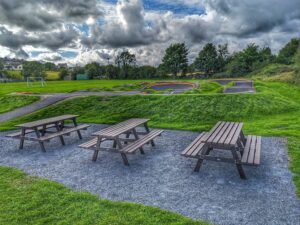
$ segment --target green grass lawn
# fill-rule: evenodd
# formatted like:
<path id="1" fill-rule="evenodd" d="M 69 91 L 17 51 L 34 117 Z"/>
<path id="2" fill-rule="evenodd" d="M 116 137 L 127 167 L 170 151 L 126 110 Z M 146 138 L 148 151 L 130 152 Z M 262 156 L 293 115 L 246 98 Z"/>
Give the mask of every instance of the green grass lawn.
<path id="1" fill-rule="evenodd" d="M 17 108 L 22 107 L 26 105 L 30 104 L 40 99 L 38 98 L 40 97 L 30 96 L 1 96 L 0 94 L 0 114 L 6 112 L 11 111 Z"/>
<path id="2" fill-rule="evenodd" d="M 80 192 L 75 192 L 57 183 L 34 177 L 25 174 L 15 169 L 0 167 L 0 224 L 4 225 L 25 224 L 90 224 L 113 225 L 137 225 L 144 224 L 159 225 L 163 224 L 168 225 L 205 225 L 206 223 L 189 219 L 174 213 L 139 204 L 123 202 L 115 202 L 101 199 L 88 193 Z"/>
<path id="3" fill-rule="evenodd" d="M 82 90 L 99 91 L 126 91 L 140 88 L 143 86 L 139 83 L 148 82 L 150 83 L 158 81 L 156 80 L 89 80 L 85 81 L 49 81 L 45 87 L 41 87 L 40 83 L 36 82 L 33 86 L 28 87 L 25 82 L 11 83 L 0 83 L 0 95 L 8 94 L 14 92 L 20 92 L 43 93 L 62 93 L 78 91 Z M 199 82 L 202 88 L 191 94 L 216 93 L 222 92 L 223 88 L 222 86 L 216 83 L 200 80 L 180 80 L 180 82 L 188 81 L 191 82 Z"/>
<path id="4" fill-rule="evenodd" d="M 33 86 L 28 87 L 25 82 L 13 83 L 0 83 L 0 95 L 7 94 L 13 92 L 22 92 L 45 93 L 59 93 L 72 92 L 80 90 L 85 90 L 95 88 L 111 88 L 122 85 L 127 84 L 133 84 L 145 81 L 143 80 L 88 80 L 86 81 L 50 81 L 45 83 L 48 84 L 44 87 L 41 87 L 40 83 L 36 82 Z"/>

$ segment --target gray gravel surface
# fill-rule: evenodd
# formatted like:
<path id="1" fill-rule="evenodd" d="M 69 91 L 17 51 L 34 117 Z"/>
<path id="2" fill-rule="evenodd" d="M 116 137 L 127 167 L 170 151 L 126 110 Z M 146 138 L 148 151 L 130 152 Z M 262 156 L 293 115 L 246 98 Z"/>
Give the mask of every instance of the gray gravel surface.
<path id="1" fill-rule="evenodd" d="M 5 138 L 5 133 L 0 133 L 0 165 L 19 168 L 30 174 L 35 175 L 59 182 L 77 191 L 87 191 L 98 195 L 106 199 L 136 202 L 159 207 L 163 209 L 174 211 L 191 218 L 205 220 L 217 224 L 264 224 L 279 225 L 288 224 L 296 225 L 300 224 L 300 205 L 295 193 L 295 189 L 292 179 L 292 174 L 288 169 L 288 158 L 286 148 L 286 139 L 269 137 L 262 140 L 262 164 L 258 167 L 244 167 L 249 180 L 241 180 L 233 164 L 210 162 L 205 162 L 199 173 L 194 173 L 195 160 L 182 157 L 179 153 L 199 134 L 192 132 L 167 130 L 156 141 L 157 146 L 153 149 L 146 147 L 146 155 L 136 154 L 129 157 L 130 167 L 125 167 L 119 154 L 109 153 L 101 153 L 97 162 L 91 162 L 92 152 L 77 148 L 78 144 L 88 140 L 90 133 L 106 126 L 104 125 L 93 125 L 84 135 L 84 140 L 78 140 L 76 134 L 66 137 L 66 146 L 62 147 L 57 139 L 46 144 L 46 153 L 41 152 L 37 143 L 25 142 L 25 150 L 18 151 L 18 141 Z"/>

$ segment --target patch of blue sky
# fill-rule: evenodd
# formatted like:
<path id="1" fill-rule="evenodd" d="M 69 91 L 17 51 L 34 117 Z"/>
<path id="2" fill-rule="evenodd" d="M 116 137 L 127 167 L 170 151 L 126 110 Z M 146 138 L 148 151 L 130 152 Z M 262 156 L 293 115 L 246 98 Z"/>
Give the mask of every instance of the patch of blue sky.
<path id="1" fill-rule="evenodd" d="M 43 53 L 46 53 L 43 51 L 31 51 L 30 53 L 31 57 L 36 57 Z"/>
<path id="2" fill-rule="evenodd" d="M 146 10 L 157 11 L 170 11 L 174 13 L 174 14 L 189 15 L 200 15 L 205 13 L 205 9 L 197 6 L 186 5 L 186 4 L 175 2 L 165 2 L 157 0 L 145 0 L 143 1 L 144 5 L 144 9 Z M 106 2 L 112 4 L 116 4 L 117 2 L 117 0 L 103 0 Z"/>
<path id="3" fill-rule="evenodd" d="M 77 52 L 71 51 L 65 51 L 61 50 L 56 53 L 59 53 L 62 57 L 67 58 L 75 58 L 78 54 Z M 45 53 L 49 53 L 46 51 L 31 51 L 30 53 L 31 57 L 37 57 L 41 54 Z"/>
<path id="4" fill-rule="evenodd" d="M 77 52 L 71 51 L 59 51 L 59 53 L 62 57 L 67 58 L 74 58 L 79 54 Z"/>
<path id="5" fill-rule="evenodd" d="M 82 23 L 84 24 L 76 25 L 76 26 L 80 31 L 87 35 L 89 34 L 89 29 L 90 29 L 88 25 L 86 23 Z"/>

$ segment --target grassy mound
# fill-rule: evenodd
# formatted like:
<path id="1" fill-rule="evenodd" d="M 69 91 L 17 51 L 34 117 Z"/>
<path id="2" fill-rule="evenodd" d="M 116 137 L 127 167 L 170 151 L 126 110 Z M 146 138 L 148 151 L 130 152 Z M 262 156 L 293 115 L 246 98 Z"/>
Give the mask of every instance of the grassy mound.
<path id="1" fill-rule="evenodd" d="M 252 73 L 251 75 L 255 78 L 260 79 L 265 81 L 282 82 L 298 85 L 300 85 L 300 66 L 295 64 L 296 65 L 289 65 L 275 64 L 271 64 L 259 70 Z"/>
<path id="2" fill-rule="evenodd" d="M 40 97 L 30 96 L 0 96 L 0 113 L 2 113 L 10 111 L 15 109 L 32 103 L 40 99 L 38 98 Z"/>
<path id="3" fill-rule="evenodd" d="M 60 76 L 59 72 L 55 71 L 46 71 L 46 80 L 52 81 L 55 80 L 59 80 Z"/>
<path id="4" fill-rule="evenodd" d="M 175 225 L 179 225 L 208 224 L 200 221 L 194 221 L 174 213 L 143 205 L 123 202 L 114 202 L 100 199 L 88 193 L 72 191 L 62 185 L 49 181 L 26 175 L 18 170 L 0 167 L 0 220 L 2 225 L 23 224 L 99 224 L 103 225 L 116 224 L 126 224 L 130 225 L 141 224 L 149 224 L 154 225 L 158 224 Z"/>
<path id="5" fill-rule="evenodd" d="M 191 129 L 196 130 L 207 127 L 220 120 L 238 121 L 253 120 L 266 116 L 282 114 L 298 110 L 299 105 L 295 102 L 278 94 L 268 93 L 267 87 L 260 87 L 264 92 L 258 94 L 228 95 L 218 95 L 214 94 L 206 95 L 182 95 L 160 96 L 126 96 L 104 97 L 95 96 L 87 97 L 82 97 L 80 100 L 76 99 L 72 99 L 58 105 L 52 106 L 33 114 L 2 124 L 2 129 L 10 129 L 14 124 L 69 113 L 80 114 L 80 122 L 103 123 L 116 123 L 126 119 L 134 117 L 141 118 L 150 118 L 152 126 L 182 129 Z"/>

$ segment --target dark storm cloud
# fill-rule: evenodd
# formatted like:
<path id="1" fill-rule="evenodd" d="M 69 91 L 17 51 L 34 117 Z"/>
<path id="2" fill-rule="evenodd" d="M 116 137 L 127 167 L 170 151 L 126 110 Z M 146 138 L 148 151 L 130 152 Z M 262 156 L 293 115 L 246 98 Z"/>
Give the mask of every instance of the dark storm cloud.
<path id="1" fill-rule="evenodd" d="M 6 29 L 5 27 L 0 27 L 0 45 L 7 47 L 11 49 L 20 49 L 22 46 L 29 45 L 41 47 L 46 47 L 53 50 L 56 50 L 62 47 L 66 47 L 76 39 L 78 35 L 77 31 L 73 30 L 72 28 L 60 31 L 55 32 L 43 33 L 34 36 L 30 35 L 26 32 L 19 32 L 15 33 Z"/>
<path id="2" fill-rule="evenodd" d="M 100 16 L 101 14 L 98 8 L 96 0 L 66 0 L 62 1 L 56 0 L 28 0 L 24 1 L 20 0 L 0 0 L 0 23 L 3 24 L 11 25 L 23 28 L 29 31 L 47 30 L 47 29 L 60 27 L 62 23 L 69 22 L 75 22 L 82 21 L 86 19 L 91 16 L 96 17 Z"/>
<path id="3" fill-rule="evenodd" d="M 286 25 L 287 21 L 295 19 L 300 20 L 300 0 L 290 0 L 286 1 L 278 0 L 250 0 L 252 1 L 244 0 L 206 0 L 205 2 L 209 7 L 217 12 L 221 16 L 225 16 L 228 20 L 229 26 L 226 26 L 227 30 L 223 31 L 224 33 L 231 34 L 238 37 L 245 37 L 249 35 L 255 35 L 255 33 L 261 33 L 268 32 L 277 27 Z"/>

